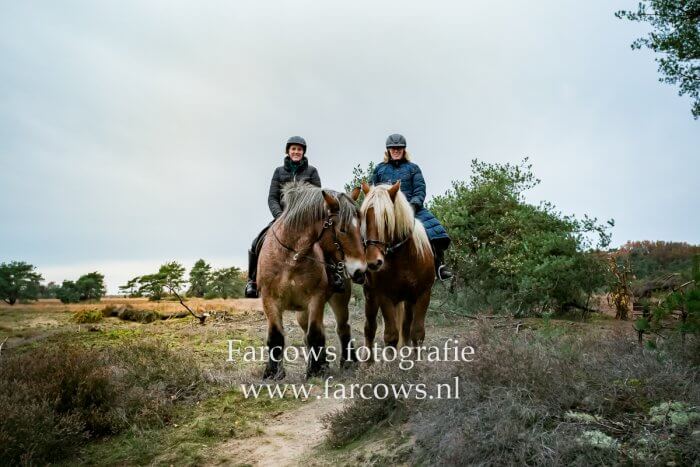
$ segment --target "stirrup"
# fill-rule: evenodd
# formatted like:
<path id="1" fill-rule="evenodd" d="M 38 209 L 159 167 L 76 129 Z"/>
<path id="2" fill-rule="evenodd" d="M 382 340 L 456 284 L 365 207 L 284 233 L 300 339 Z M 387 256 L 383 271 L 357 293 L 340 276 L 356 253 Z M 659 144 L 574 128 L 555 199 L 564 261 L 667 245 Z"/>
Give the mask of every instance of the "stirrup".
<path id="1" fill-rule="evenodd" d="M 244 294 L 246 298 L 258 298 L 259 294 L 257 288 L 257 284 L 253 281 L 248 281 L 245 288 Z"/>
<path id="2" fill-rule="evenodd" d="M 444 281 L 452 278 L 454 275 L 444 264 L 440 265 L 437 271 L 437 277 L 439 280 Z"/>

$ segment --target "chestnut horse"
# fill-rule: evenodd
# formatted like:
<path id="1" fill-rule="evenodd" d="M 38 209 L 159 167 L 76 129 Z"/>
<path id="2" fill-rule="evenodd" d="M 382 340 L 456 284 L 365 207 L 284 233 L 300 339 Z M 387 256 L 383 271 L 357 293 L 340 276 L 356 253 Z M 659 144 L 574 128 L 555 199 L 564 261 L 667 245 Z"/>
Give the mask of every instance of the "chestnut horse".
<path id="1" fill-rule="evenodd" d="M 336 318 L 341 348 L 341 364 L 354 358 L 348 321 L 348 305 L 351 294 L 350 278 L 361 284 L 367 267 L 360 232 L 359 212 L 354 202 L 359 197 L 359 188 L 354 190 L 351 196 L 319 188 L 309 184 L 295 182 L 285 185 L 283 191 L 284 213 L 274 222 L 264 240 L 259 257 L 258 284 L 268 325 L 267 344 L 269 351 L 269 357 L 263 378 L 281 379 L 286 375 L 282 364 L 284 345 L 283 311 L 295 310 L 298 323 L 304 332 L 309 354 L 317 357 L 308 359 L 306 377 L 321 373 L 327 366 L 323 317 L 325 304 L 329 301 Z M 345 293 L 334 293 L 328 280 L 327 267 L 345 279 Z"/>
<path id="2" fill-rule="evenodd" d="M 372 350 L 377 327 L 376 316 L 380 307 L 384 320 L 384 344 L 390 346 L 421 345 L 425 336 L 424 322 L 431 295 L 431 289 L 434 282 L 434 258 L 427 234 L 421 222 L 415 219 L 413 208 L 400 190 L 400 180 L 393 185 L 379 185 L 372 187 L 363 182 L 362 187 L 365 198 L 361 207 L 362 231 L 366 248 L 368 272 L 364 287 L 365 303 L 365 345 Z"/>

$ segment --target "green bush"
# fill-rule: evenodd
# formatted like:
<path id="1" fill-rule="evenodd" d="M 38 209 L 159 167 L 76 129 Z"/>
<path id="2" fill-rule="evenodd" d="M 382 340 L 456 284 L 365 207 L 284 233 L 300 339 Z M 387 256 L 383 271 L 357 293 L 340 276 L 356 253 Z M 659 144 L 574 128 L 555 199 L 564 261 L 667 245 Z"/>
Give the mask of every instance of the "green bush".
<path id="1" fill-rule="evenodd" d="M 63 303 L 78 303 L 80 300 L 80 294 L 76 286 L 74 281 L 64 280 L 61 286 L 55 291 L 56 297 Z"/>
<path id="2" fill-rule="evenodd" d="M 661 330 L 670 328 L 684 339 L 686 335 L 700 335 L 700 255 L 694 255 L 691 277 L 685 282 L 679 285 L 660 299 L 653 306 L 647 301 L 642 303 L 650 309 L 650 316 L 644 316 L 635 321 L 635 328 L 640 336 L 646 332 L 653 332 L 660 336 Z M 675 326 L 669 326 L 666 321 L 675 313 L 680 316 Z"/>
<path id="3" fill-rule="evenodd" d="M 471 167 L 473 172 L 468 182 L 456 181 L 446 194 L 433 199 L 429 207 L 447 229 L 453 241 L 452 247 L 448 252 L 448 260 L 455 269 L 457 289 L 461 292 L 467 290 L 478 301 L 495 309 L 507 309 L 520 313 L 546 309 L 563 310 L 570 307 L 585 307 L 589 297 L 597 289 L 605 284 L 606 263 L 591 249 L 595 244 L 599 249 L 608 245 L 610 237 L 607 231 L 612 222 L 605 226 L 586 216 L 581 220 L 558 213 L 550 203 L 542 203 L 537 206 L 526 203 L 523 192 L 539 184 L 525 158 L 521 165 L 501 164 L 489 164 L 473 160 Z"/>

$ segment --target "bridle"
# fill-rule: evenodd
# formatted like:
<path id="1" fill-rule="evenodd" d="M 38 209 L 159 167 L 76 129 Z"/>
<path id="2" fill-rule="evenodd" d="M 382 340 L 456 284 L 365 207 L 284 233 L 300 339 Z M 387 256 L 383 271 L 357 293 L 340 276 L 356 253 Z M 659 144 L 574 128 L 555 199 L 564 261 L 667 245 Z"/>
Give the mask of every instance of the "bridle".
<path id="1" fill-rule="evenodd" d="M 374 239 L 363 239 L 363 243 L 366 249 L 371 246 L 379 249 L 381 253 L 385 256 L 394 252 L 397 250 L 412 238 L 413 234 L 413 230 L 411 230 L 407 236 L 402 240 L 393 244 L 389 242 L 382 241 Z M 414 223 L 415 225 L 415 218 Z"/>
<path id="2" fill-rule="evenodd" d="M 391 243 L 373 239 L 363 239 L 363 243 L 366 249 L 371 246 L 373 246 L 379 249 L 381 253 L 385 256 L 394 252 L 408 241 L 411 237 L 411 234 L 402 240 L 392 245 Z"/>
<path id="3" fill-rule="evenodd" d="M 279 238 L 274 228 L 270 228 L 277 243 L 287 250 L 294 253 L 293 261 L 298 261 L 301 259 L 308 259 L 323 264 L 329 269 L 338 277 L 342 279 L 348 278 L 347 272 L 345 266 L 345 253 L 343 247 L 338 239 L 337 234 L 333 226 L 335 222 L 333 218 L 337 218 L 337 214 L 330 213 L 325 219 L 321 231 L 315 241 L 300 250 L 296 250 L 283 243 Z M 319 260 L 312 256 L 304 253 L 309 250 L 317 243 L 321 240 L 327 230 L 330 230 L 333 236 L 333 241 L 336 248 L 340 254 L 341 260 L 328 262 Z"/>

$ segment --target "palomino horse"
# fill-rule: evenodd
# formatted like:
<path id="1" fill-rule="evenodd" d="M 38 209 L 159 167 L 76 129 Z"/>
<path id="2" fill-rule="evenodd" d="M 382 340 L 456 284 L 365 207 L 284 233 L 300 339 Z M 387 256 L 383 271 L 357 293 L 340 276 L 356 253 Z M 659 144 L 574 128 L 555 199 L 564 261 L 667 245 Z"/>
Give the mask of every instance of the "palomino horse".
<path id="1" fill-rule="evenodd" d="M 393 185 L 380 185 L 372 187 L 363 182 L 362 187 L 365 197 L 361 208 L 362 230 L 364 238 L 368 268 L 367 280 L 364 285 L 365 305 L 365 345 L 372 350 L 377 327 L 376 318 L 380 307 L 384 320 L 384 343 L 391 346 L 421 345 L 425 336 L 424 322 L 434 280 L 434 260 L 428 237 L 422 224 L 414 218 L 414 210 L 400 190 L 400 180 Z"/>
<path id="2" fill-rule="evenodd" d="M 305 334 L 305 341 L 312 358 L 308 358 L 307 377 L 321 373 L 327 365 L 323 316 L 325 303 L 329 302 L 336 318 L 342 352 L 341 363 L 354 358 L 348 321 L 348 305 L 351 294 L 350 278 L 359 283 L 363 282 L 367 264 L 360 232 L 359 212 L 354 202 L 359 195 L 359 189 L 355 189 L 351 196 L 319 188 L 309 184 L 293 182 L 286 185 L 283 190 L 284 213 L 272 224 L 262 246 L 259 259 L 258 283 L 268 324 L 267 345 L 270 353 L 263 378 L 282 379 L 285 375 L 282 363 L 284 346 L 283 311 L 296 310 L 298 322 Z M 329 283 L 326 268 L 330 268 L 346 280 L 345 293 L 334 293 Z"/>

